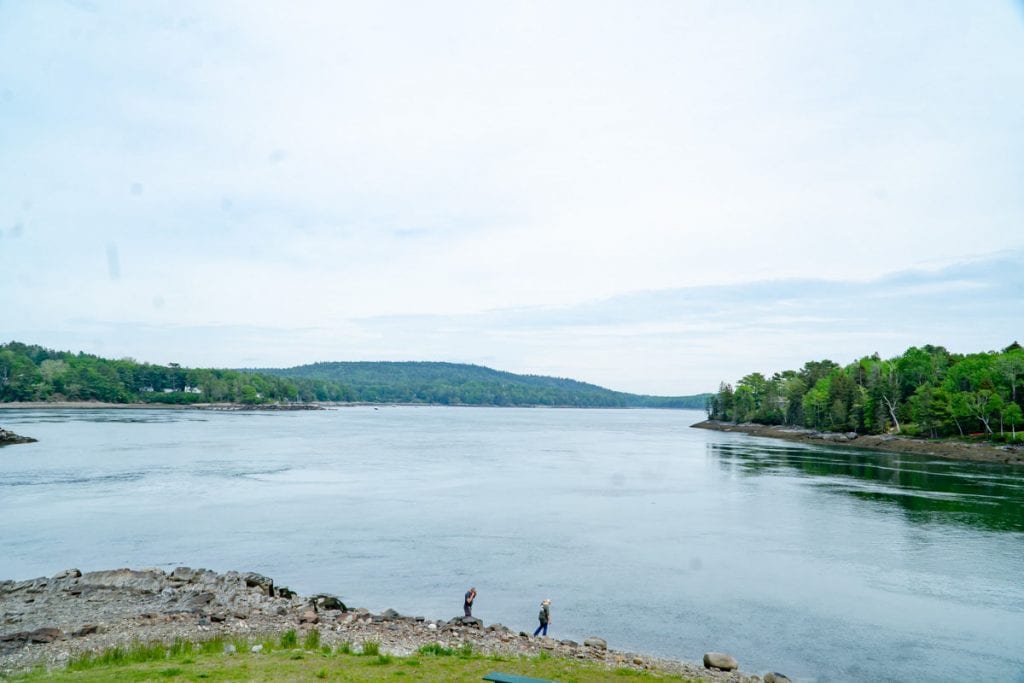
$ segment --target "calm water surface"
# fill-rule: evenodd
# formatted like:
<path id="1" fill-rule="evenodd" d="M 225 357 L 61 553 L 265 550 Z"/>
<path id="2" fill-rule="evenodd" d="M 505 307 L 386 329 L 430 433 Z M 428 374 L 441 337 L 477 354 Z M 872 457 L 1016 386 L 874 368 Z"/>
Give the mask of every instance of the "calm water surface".
<path id="1" fill-rule="evenodd" d="M 552 597 L 552 635 L 558 638 L 606 637 L 612 647 L 694 660 L 711 648 L 734 653 L 748 673 L 777 670 L 807 681 L 886 680 L 1024 680 L 1024 470 L 781 442 L 687 428 L 703 416 L 690 411 L 501 409 L 386 407 L 282 414 L 139 410 L 0 410 L 0 424 L 41 442 L 0 449 L 0 578 L 32 578 L 74 566 L 86 571 L 120 566 L 199 567 L 260 571 L 301 592 L 334 592 L 353 605 L 447 618 L 461 612 L 461 595 L 470 584 L 478 587 L 477 616 L 532 632 L 540 599 Z"/>

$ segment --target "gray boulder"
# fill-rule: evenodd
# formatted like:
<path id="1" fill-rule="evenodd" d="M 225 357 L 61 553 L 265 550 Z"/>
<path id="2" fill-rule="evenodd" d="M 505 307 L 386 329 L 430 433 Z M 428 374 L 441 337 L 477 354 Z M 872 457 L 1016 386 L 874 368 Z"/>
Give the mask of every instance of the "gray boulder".
<path id="1" fill-rule="evenodd" d="M 169 582 L 182 584 L 192 582 L 196 576 L 196 572 L 191 568 L 182 566 L 174 569 L 167 578 Z"/>
<path id="2" fill-rule="evenodd" d="M 206 591 L 188 596 L 181 601 L 180 608 L 189 611 L 195 611 L 200 610 L 208 606 L 216 597 L 213 592 Z"/>
<path id="3" fill-rule="evenodd" d="M 600 650 L 607 650 L 607 643 L 604 639 L 597 637 L 589 637 L 584 640 L 584 645 L 590 647 Z"/>
<path id="4" fill-rule="evenodd" d="M 4 429 L 0 427 L 0 446 L 11 444 L 19 444 L 36 442 L 36 439 L 19 435 Z"/>
<path id="5" fill-rule="evenodd" d="M 258 587 L 266 595 L 270 597 L 274 597 L 274 586 L 273 579 L 254 572 L 249 572 L 242 577 L 247 587 Z"/>
<path id="6" fill-rule="evenodd" d="M 30 631 L 19 632 L 7 635 L 0 636 L 0 642 L 11 642 L 16 643 L 20 642 L 38 644 L 45 644 L 64 637 L 64 634 L 59 628 L 42 628 Z"/>
<path id="7" fill-rule="evenodd" d="M 703 661 L 705 668 L 713 668 L 725 671 L 730 671 L 738 669 L 738 663 L 736 659 L 728 654 L 716 652 L 709 652 L 704 654 Z"/>
<path id="8" fill-rule="evenodd" d="M 783 674 L 776 672 L 769 672 L 764 675 L 763 679 L 764 683 L 791 683 L 791 679 Z"/>
<path id="9" fill-rule="evenodd" d="M 309 599 L 316 609 L 333 610 L 347 611 L 347 607 L 338 597 L 327 594 L 318 594 Z"/>
<path id="10" fill-rule="evenodd" d="M 77 569 L 67 569 L 53 576 L 51 580 L 55 581 L 59 581 L 65 579 L 71 579 L 78 578 L 82 576 L 82 572 Z"/>

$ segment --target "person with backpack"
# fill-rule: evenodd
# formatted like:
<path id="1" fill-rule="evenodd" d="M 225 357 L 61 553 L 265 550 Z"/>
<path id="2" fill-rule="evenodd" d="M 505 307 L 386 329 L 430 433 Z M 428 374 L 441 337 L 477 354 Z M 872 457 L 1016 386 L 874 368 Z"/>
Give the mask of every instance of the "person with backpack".
<path id="1" fill-rule="evenodd" d="M 533 635 L 536 636 L 542 632 L 544 636 L 547 636 L 547 629 L 550 622 L 550 609 L 551 599 L 546 599 L 542 601 L 540 611 L 538 615 L 539 623 L 538 628 L 534 631 Z"/>

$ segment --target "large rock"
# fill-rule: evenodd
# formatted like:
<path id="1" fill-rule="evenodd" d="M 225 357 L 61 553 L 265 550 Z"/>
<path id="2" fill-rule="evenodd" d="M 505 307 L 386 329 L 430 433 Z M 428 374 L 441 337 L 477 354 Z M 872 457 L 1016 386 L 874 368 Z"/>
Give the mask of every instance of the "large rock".
<path id="1" fill-rule="evenodd" d="M 173 570 L 168 577 L 168 581 L 179 584 L 183 584 L 193 582 L 197 575 L 196 571 L 189 567 L 180 566 Z"/>
<path id="2" fill-rule="evenodd" d="M 0 446 L 12 444 L 32 443 L 38 441 L 36 439 L 19 435 L 4 429 L 0 427 Z"/>
<path id="3" fill-rule="evenodd" d="M 763 679 L 764 683 L 791 683 L 791 679 L 783 674 L 776 672 L 769 672 L 764 675 Z"/>
<path id="4" fill-rule="evenodd" d="M 266 595 L 270 597 L 274 597 L 274 584 L 272 579 L 263 575 L 253 572 L 251 572 L 244 575 L 243 578 L 247 587 L 258 587 Z"/>
<path id="5" fill-rule="evenodd" d="M 315 609 L 334 610 L 347 611 L 347 607 L 338 597 L 328 594 L 319 594 L 310 598 L 310 602 L 314 605 Z"/>
<path id="6" fill-rule="evenodd" d="M 0 636 L 0 642 L 21 642 L 39 644 L 43 644 L 50 643 L 65 636 L 59 628 L 42 628 L 30 631 L 19 632 L 7 635 Z"/>
<path id="7" fill-rule="evenodd" d="M 584 645 L 590 647 L 600 650 L 607 650 L 607 643 L 604 639 L 597 637 L 589 637 L 584 640 Z"/>
<path id="8" fill-rule="evenodd" d="M 709 652 L 704 654 L 703 661 L 705 668 L 713 668 L 725 671 L 730 671 L 738 669 L 738 663 L 735 658 L 727 654 L 716 652 Z"/>
<path id="9" fill-rule="evenodd" d="M 213 592 L 207 591 L 193 594 L 183 599 L 180 604 L 180 608 L 189 611 L 199 611 L 207 607 L 215 600 L 216 596 Z"/>
<path id="10" fill-rule="evenodd" d="M 50 580 L 57 581 L 67 579 L 71 579 L 78 578 L 82 576 L 82 572 L 79 570 L 74 568 L 65 570 L 53 576 Z"/>

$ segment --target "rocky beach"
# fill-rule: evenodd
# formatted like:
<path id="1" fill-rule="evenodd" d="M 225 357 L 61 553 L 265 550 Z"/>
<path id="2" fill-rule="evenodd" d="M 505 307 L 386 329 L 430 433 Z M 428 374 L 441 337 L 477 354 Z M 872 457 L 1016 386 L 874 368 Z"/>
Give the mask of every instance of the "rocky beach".
<path id="1" fill-rule="evenodd" d="M 179 567 L 168 573 L 158 569 L 120 569 L 83 573 L 73 568 L 48 577 L 17 581 L 0 581 L 0 677 L 40 665 L 59 669 L 75 656 L 139 642 L 203 641 L 216 637 L 275 637 L 292 628 L 302 634 L 317 629 L 323 644 L 336 646 L 346 642 L 357 648 L 368 642 L 378 643 L 381 651 L 400 656 L 415 653 L 421 646 L 437 643 L 447 648 L 471 645 L 474 651 L 490 654 L 536 656 L 546 652 L 550 656 L 592 661 L 618 668 L 647 669 L 681 674 L 696 680 L 756 683 L 762 680 L 786 681 L 780 674 L 750 675 L 739 672 L 734 657 L 720 653 L 706 653 L 703 665 L 664 659 L 609 648 L 605 640 L 596 636 L 578 642 L 531 635 L 462 615 L 448 620 L 404 615 L 391 608 L 379 614 L 349 606 L 333 595 L 301 596 L 258 573 L 212 571 Z"/>
<path id="2" fill-rule="evenodd" d="M 859 435 L 855 432 L 826 432 L 790 426 L 765 425 L 756 423 L 735 423 L 712 420 L 706 420 L 690 426 L 695 428 L 726 432 L 736 432 L 761 437 L 766 437 L 819 445 L 825 444 L 888 452 L 932 456 L 947 459 L 1006 464 L 1024 464 L 1024 447 L 1017 445 L 998 445 L 980 441 L 976 442 L 955 441 L 946 439 L 934 440 L 907 437 L 893 434 L 879 435 Z"/>

